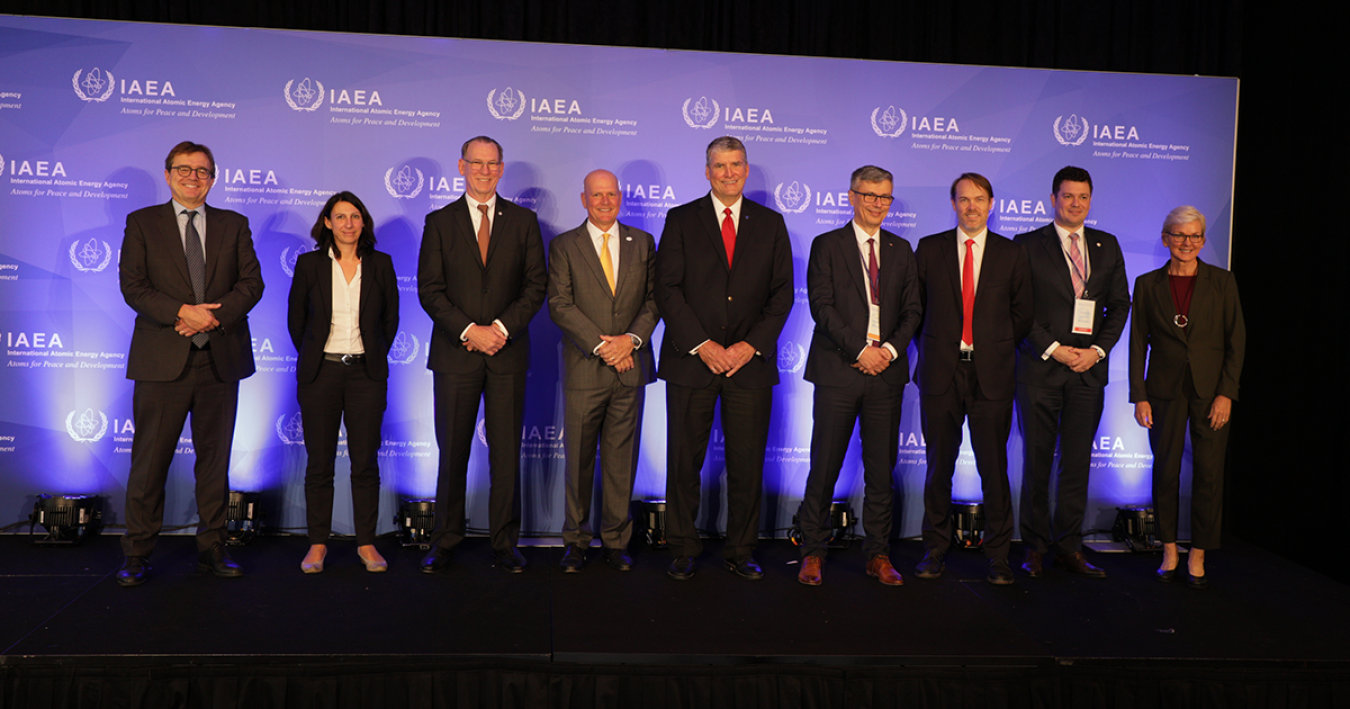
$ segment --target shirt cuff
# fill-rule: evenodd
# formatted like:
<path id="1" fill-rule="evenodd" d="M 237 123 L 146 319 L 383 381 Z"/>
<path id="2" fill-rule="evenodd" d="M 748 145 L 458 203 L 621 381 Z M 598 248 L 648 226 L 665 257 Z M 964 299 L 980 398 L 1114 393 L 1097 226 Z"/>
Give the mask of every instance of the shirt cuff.
<path id="1" fill-rule="evenodd" d="M 1049 347 L 1042 353 L 1041 358 L 1043 360 L 1047 360 L 1051 357 L 1053 353 L 1061 344 L 1057 341 L 1051 343 Z"/>

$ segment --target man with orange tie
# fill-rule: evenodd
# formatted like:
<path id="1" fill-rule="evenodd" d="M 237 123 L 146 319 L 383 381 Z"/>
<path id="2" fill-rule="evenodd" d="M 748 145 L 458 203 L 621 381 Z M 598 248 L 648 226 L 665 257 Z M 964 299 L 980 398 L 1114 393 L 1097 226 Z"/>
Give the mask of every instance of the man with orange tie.
<path id="1" fill-rule="evenodd" d="M 923 321 L 916 339 L 918 354 L 916 378 L 921 397 L 921 415 L 927 455 L 922 533 L 926 554 L 916 569 L 918 578 L 937 579 L 945 569 L 944 558 L 952 540 L 951 487 L 965 422 L 968 418 L 974 454 L 982 482 L 985 523 L 983 546 L 989 565 L 988 581 L 998 586 L 1014 583 L 1008 560 L 1013 523 L 1007 467 L 1007 442 L 1010 431 L 1015 385 L 1015 349 L 1032 327 L 1032 287 L 1028 260 L 1022 246 L 986 228 L 994 196 L 989 179 L 976 173 L 964 173 L 954 181 L 949 192 L 958 223 L 957 228 L 920 239 L 916 252 Z"/>

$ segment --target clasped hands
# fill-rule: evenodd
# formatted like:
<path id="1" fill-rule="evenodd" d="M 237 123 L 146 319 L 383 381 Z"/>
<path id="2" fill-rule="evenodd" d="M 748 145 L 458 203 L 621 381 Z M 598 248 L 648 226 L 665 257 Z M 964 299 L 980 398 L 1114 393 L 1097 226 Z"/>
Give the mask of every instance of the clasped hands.
<path id="1" fill-rule="evenodd" d="M 882 373 L 890 366 L 891 360 L 890 351 L 883 347 L 872 346 L 868 345 L 863 351 L 855 362 L 849 366 L 871 376 L 876 376 Z"/>
<path id="2" fill-rule="evenodd" d="M 614 367 L 617 372 L 622 373 L 632 369 L 635 365 L 632 354 L 634 350 L 633 341 L 627 334 L 617 336 L 601 335 L 602 343 L 595 353 L 608 365 Z"/>
<path id="3" fill-rule="evenodd" d="M 723 347 L 710 339 L 699 347 L 697 354 L 704 363 L 713 373 L 730 377 L 752 359 L 756 352 L 755 347 L 744 341 L 738 342 L 727 348 Z"/>
<path id="4" fill-rule="evenodd" d="M 465 334 L 464 346 L 470 352 L 482 352 L 490 356 L 495 355 L 507 342 L 506 336 L 494 325 L 485 326 L 474 324 L 469 327 Z"/>
<path id="5" fill-rule="evenodd" d="M 1096 350 L 1090 347 L 1086 348 L 1078 348 L 1060 345 L 1051 353 L 1051 357 L 1070 368 L 1074 373 L 1081 373 L 1086 371 L 1101 360 Z"/>
<path id="6" fill-rule="evenodd" d="M 184 304 L 180 307 L 174 326 L 176 332 L 185 337 L 191 337 L 198 333 L 211 331 L 221 326 L 212 311 L 221 307 L 219 303 L 196 304 Z"/>

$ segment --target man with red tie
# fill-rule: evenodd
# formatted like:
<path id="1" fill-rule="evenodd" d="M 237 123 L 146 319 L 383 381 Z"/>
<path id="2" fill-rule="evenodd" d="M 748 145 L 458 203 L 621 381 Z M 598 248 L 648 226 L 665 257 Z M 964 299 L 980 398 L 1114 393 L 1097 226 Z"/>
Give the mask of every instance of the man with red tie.
<path id="1" fill-rule="evenodd" d="M 711 184 L 711 194 L 669 211 L 658 249 L 655 297 L 666 326 L 657 375 L 667 382 L 667 539 L 675 557 L 667 574 L 678 581 L 692 578 L 702 546 L 696 526 L 700 497 L 700 479 L 716 405 L 721 404 L 727 472 L 728 507 L 724 565 L 736 574 L 755 581 L 764 575 L 752 555 L 758 540 L 764 458 L 772 406 L 772 387 L 780 381 L 776 364 L 777 340 L 793 304 L 792 251 L 783 216 L 742 196 L 749 170 L 744 143 L 726 135 L 711 142 L 706 150 L 705 175 Z"/>
<path id="2" fill-rule="evenodd" d="M 974 454 L 982 482 L 985 523 L 983 547 L 989 562 L 988 582 L 1001 586 L 1015 582 L 1007 562 L 1013 523 L 1007 467 L 1007 442 L 1010 431 L 1015 385 L 1015 349 L 1032 327 L 1032 287 L 1028 260 L 1022 246 L 986 228 L 993 202 L 993 189 L 987 178 L 976 173 L 964 173 L 953 182 L 949 193 L 958 221 L 957 228 L 920 239 L 916 254 L 923 318 L 918 338 L 916 378 L 921 395 L 921 418 L 927 453 L 923 532 L 925 556 L 917 568 L 917 577 L 929 579 L 940 577 L 953 532 L 950 514 L 952 480 L 962 438 L 962 425 L 968 418 Z"/>

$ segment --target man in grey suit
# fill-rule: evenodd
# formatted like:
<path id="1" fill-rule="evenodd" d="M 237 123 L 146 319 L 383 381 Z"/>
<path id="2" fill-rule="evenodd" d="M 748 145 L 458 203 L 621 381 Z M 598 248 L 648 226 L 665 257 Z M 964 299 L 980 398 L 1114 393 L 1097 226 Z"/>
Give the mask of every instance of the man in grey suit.
<path id="1" fill-rule="evenodd" d="M 589 216 L 582 225 L 551 240 L 548 285 L 548 312 L 569 341 L 563 345 L 565 406 L 566 498 L 563 538 L 567 548 L 560 565 L 565 573 L 579 573 L 585 564 L 585 550 L 594 536 L 590 517 L 597 443 L 599 447 L 602 485 L 600 534 L 607 564 L 620 571 L 630 571 L 633 563 L 627 551 L 632 529 L 629 507 L 634 481 L 646 385 L 655 380 L 650 336 L 659 318 L 654 299 L 655 244 L 651 234 L 616 222 L 623 198 L 616 178 L 609 170 L 595 170 L 586 176 L 581 201 Z"/>
<path id="2" fill-rule="evenodd" d="M 238 381 L 255 373 L 247 314 L 260 299 L 264 287 L 246 218 L 236 212 L 204 206 L 214 181 L 215 163 L 209 147 L 184 141 L 171 150 L 165 160 L 165 178 L 172 195 L 171 202 L 129 213 L 119 263 L 120 288 L 126 302 L 136 313 L 126 375 L 135 382 L 133 401 L 134 434 L 125 513 L 127 532 L 121 543 L 126 559 L 116 578 L 120 586 L 138 586 L 147 579 L 148 559 L 162 527 L 167 473 L 186 419 L 191 412 L 198 514 L 199 569 L 227 578 L 243 575 L 225 550 L 228 473 L 238 399 Z"/>

